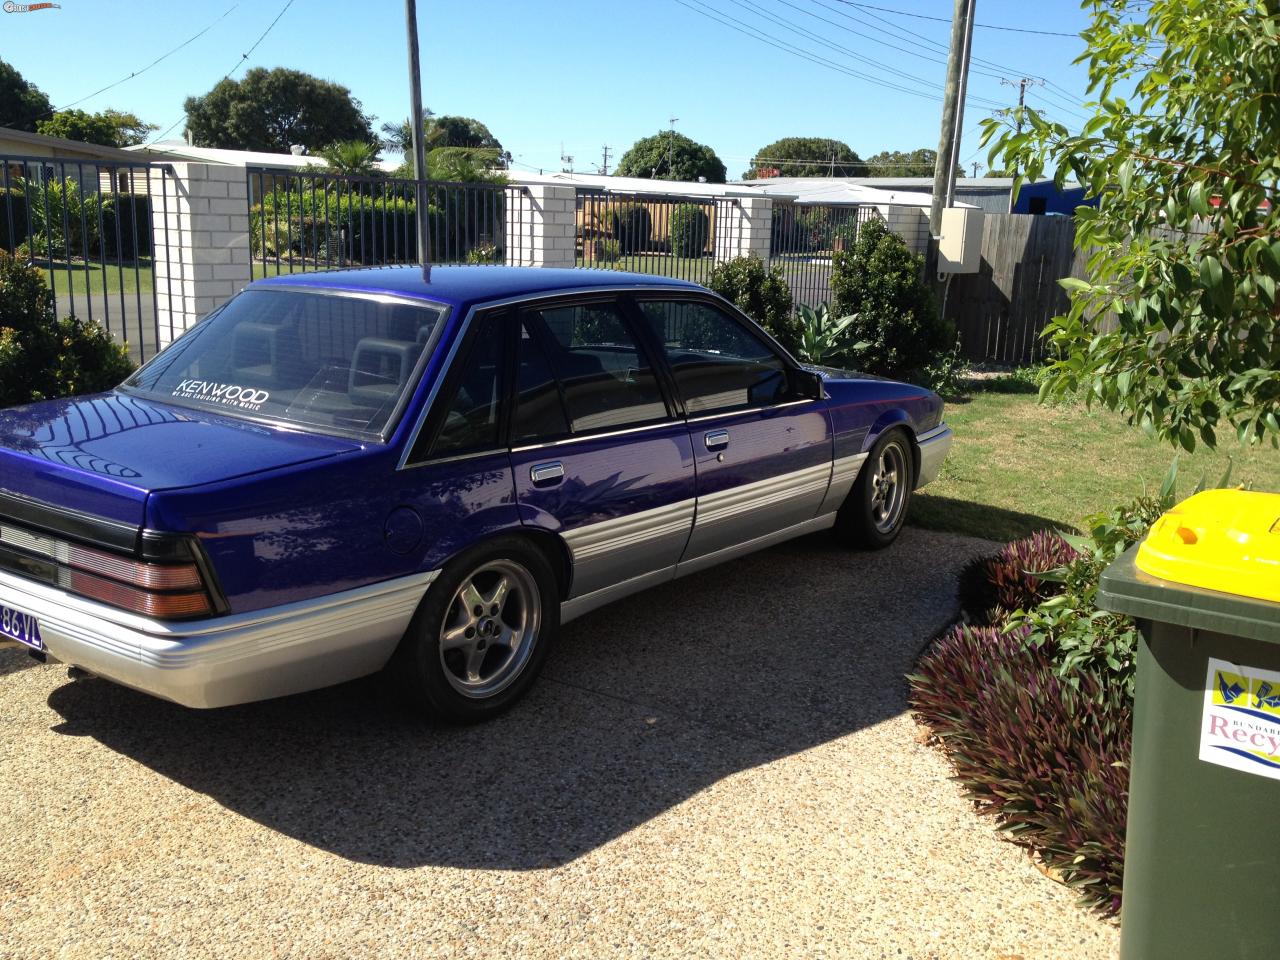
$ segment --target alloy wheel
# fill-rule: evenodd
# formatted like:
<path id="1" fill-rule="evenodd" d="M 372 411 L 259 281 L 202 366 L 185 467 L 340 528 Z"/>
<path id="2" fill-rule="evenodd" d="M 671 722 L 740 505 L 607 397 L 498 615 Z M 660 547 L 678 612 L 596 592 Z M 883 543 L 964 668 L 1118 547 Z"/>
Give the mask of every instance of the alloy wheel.
<path id="1" fill-rule="evenodd" d="M 511 685 L 523 670 L 535 646 L 541 621 L 540 593 L 533 575 L 521 564 L 509 559 L 496 559 L 483 564 L 464 578 L 453 597 L 440 632 L 439 653 L 445 676 L 453 689 L 465 696 L 477 699 L 491 697 Z"/>

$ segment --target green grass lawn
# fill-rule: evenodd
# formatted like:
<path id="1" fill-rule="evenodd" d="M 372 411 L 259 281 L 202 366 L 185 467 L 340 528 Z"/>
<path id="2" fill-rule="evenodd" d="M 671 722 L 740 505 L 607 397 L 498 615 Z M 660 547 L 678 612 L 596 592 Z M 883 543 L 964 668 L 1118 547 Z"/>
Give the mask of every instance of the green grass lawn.
<path id="1" fill-rule="evenodd" d="M 715 265 L 711 258 L 692 258 L 678 257 L 667 254 L 624 254 L 615 261 L 586 260 L 580 256 L 576 260 L 576 266 L 580 267 L 621 270 L 630 272 L 673 277 L 698 281 L 705 280 Z"/>
<path id="2" fill-rule="evenodd" d="M 47 283 L 56 290 L 60 297 L 69 293 L 84 295 L 87 291 L 90 296 L 100 296 L 104 288 L 104 276 L 106 291 L 111 294 L 140 292 L 149 296 L 153 289 L 153 266 L 150 258 L 142 258 L 136 264 L 128 262 L 121 265 L 94 263 L 76 263 L 37 261 L 36 265 Z"/>
<path id="3" fill-rule="evenodd" d="M 1040 406 L 1035 394 L 976 392 L 966 401 L 947 404 L 945 418 L 955 432 L 955 441 L 938 479 L 918 493 L 911 507 L 910 522 L 916 525 L 1005 541 L 1047 526 L 1079 530 L 1086 515 L 1107 510 L 1145 491 L 1157 492 L 1177 451 L 1170 445 L 1151 439 L 1117 415 L 1101 409 L 1088 410 L 1080 403 Z M 1214 485 L 1231 462 L 1231 482 L 1251 484 L 1254 489 L 1280 491 L 1280 452 L 1267 444 L 1249 447 L 1236 443 L 1233 431 L 1225 431 L 1217 451 L 1198 448 L 1194 454 L 1179 453 L 1179 496 L 1188 496 L 1203 474 Z"/>

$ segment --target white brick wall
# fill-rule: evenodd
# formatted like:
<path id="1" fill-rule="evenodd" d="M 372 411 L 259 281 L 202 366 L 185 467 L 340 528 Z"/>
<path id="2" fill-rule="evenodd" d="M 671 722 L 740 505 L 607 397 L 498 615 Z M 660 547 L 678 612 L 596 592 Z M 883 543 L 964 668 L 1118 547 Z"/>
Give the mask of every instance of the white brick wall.
<path id="1" fill-rule="evenodd" d="M 744 256 L 754 256 L 766 262 L 770 259 L 772 223 L 772 197 L 756 197 L 730 198 L 717 202 L 715 227 L 716 245 L 715 258 L 722 261 Z"/>
<path id="2" fill-rule="evenodd" d="M 573 267 L 575 263 L 576 190 L 571 186 L 549 185 L 529 185 L 522 196 L 513 201 L 514 209 L 508 219 L 508 235 L 506 245 L 506 263 L 514 265 L 557 267 Z"/>
<path id="3" fill-rule="evenodd" d="M 238 167 L 195 163 L 175 163 L 167 179 L 157 167 L 151 171 L 151 196 L 160 202 L 153 203 L 152 217 L 159 345 L 163 347 L 251 281 L 247 192 L 244 170 Z"/>
<path id="4" fill-rule="evenodd" d="M 903 206 L 891 205 L 882 209 L 888 229 L 902 238 L 912 252 L 923 254 L 927 249 L 929 239 L 928 220 L 928 209 L 916 206 Z"/>

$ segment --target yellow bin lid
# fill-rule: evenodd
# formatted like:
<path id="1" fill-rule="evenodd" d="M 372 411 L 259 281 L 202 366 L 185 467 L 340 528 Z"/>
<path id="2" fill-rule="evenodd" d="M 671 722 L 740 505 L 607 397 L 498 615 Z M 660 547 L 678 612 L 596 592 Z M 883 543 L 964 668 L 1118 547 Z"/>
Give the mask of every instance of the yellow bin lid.
<path id="1" fill-rule="evenodd" d="M 1280 603 L 1280 494 L 1220 489 L 1197 493 L 1160 516 L 1135 555 L 1138 569 L 1164 580 Z"/>

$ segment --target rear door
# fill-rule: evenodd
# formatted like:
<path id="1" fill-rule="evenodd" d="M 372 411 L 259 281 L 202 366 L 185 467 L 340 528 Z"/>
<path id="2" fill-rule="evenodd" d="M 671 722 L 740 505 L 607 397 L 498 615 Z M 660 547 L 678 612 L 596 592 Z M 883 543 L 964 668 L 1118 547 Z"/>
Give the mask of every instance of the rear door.
<path id="1" fill-rule="evenodd" d="M 636 306 L 655 343 L 660 343 L 678 395 L 683 404 L 697 470 L 697 503 L 694 529 L 682 559 L 686 562 L 709 558 L 816 518 L 830 482 L 833 452 L 831 427 L 825 400 L 802 397 L 794 367 L 777 348 L 748 323 L 712 301 L 676 295 L 637 295 Z"/>
<path id="2" fill-rule="evenodd" d="M 626 583 L 633 588 L 671 577 L 688 540 L 694 513 L 694 469 L 692 444 L 645 342 L 614 296 L 537 303 L 517 313 L 515 398 L 511 458 L 522 522 L 561 534 L 573 555 L 572 598 Z"/>

